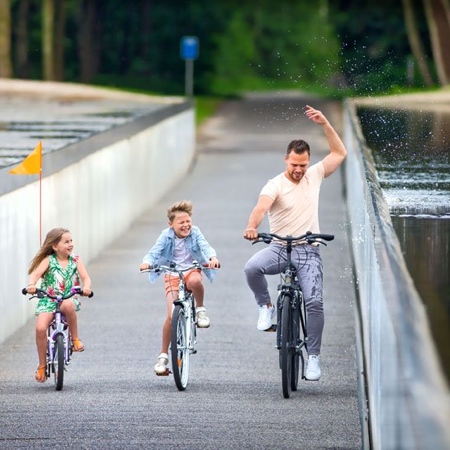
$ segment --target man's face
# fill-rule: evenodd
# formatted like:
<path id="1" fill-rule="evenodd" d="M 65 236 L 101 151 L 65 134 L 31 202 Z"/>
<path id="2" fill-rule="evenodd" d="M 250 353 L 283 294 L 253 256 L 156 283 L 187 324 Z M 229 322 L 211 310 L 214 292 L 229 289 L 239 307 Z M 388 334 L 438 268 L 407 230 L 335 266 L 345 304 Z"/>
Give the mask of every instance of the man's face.
<path id="1" fill-rule="evenodd" d="M 294 183 L 299 183 L 305 174 L 309 164 L 310 158 L 307 152 L 301 154 L 297 154 L 292 151 L 287 155 L 285 156 L 286 170 L 286 174 L 289 179 Z"/>

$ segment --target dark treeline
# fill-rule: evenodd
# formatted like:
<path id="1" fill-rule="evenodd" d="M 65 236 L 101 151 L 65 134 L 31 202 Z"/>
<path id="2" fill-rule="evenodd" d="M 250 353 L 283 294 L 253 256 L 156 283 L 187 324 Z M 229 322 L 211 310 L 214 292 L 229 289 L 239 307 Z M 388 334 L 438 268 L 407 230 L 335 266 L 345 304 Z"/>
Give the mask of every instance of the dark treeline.
<path id="1" fill-rule="evenodd" d="M 448 0 L 406 0 L 400 1 L 318 0 L 314 2 L 298 0 L 214 0 L 2 0 L 3 5 L 10 2 L 10 47 L 5 32 L 0 32 L 0 76 L 8 77 L 70 81 L 123 87 L 169 94 L 183 94 L 185 65 L 180 55 L 180 41 L 183 36 L 198 36 L 201 54 L 194 64 L 195 93 L 228 95 L 243 90 L 286 88 L 317 90 L 330 95 L 362 95 L 392 92 L 398 88 L 447 85 L 450 71 L 445 62 L 450 59 L 441 44 L 440 57 L 436 59 L 436 47 L 430 37 L 430 23 L 436 15 L 427 14 L 427 5 L 446 8 Z M 1 13 L 2 29 L 8 31 L 8 14 Z"/>

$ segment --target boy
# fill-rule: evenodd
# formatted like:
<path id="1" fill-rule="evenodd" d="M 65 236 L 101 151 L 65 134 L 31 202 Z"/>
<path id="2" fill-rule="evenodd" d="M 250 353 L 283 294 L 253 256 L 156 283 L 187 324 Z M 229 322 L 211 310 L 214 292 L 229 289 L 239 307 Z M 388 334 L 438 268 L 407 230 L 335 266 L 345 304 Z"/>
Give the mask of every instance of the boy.
<path id="1" fill-rule="evenodd" d="M 192 203 L 188 201 L 182 201 L 174 204 L 168 209 L 167 213 L 169 228 L 163 230 L 156 242 L 143 259 L 140 270 L 146 270 L 155 265 L 168 265 L 171 261 L 182 267 L 189 265 L 195 260 L 211 269 L 219 268 L 220 264 L 215 251 L 209 244 L 198 227 L 192 225 Z M 168 375 L 168 354 L 171 332 L 171 322 L 173 302 L 177 299 L 179 280 L 178 276 L 171 272 L 165 274 L 165 292 L 167 303 L 167 315 L 163 325 L 161 351 L 154 369 L 156 375 Z M 202 281 L 202 273 L 198 270 L 193 270 L 186 273 L 185 277 L 187 288 L 194 294 L 197 308 L 196 320 L 198 328 L 207 328 L 211 325 L 204 306 L 204 289 Z M 211 282 L 215 276 L 215 270 L 205 270 L 205 274 Z M 160 273 L 151 272 L 149 278 L 153 283 Z"/>

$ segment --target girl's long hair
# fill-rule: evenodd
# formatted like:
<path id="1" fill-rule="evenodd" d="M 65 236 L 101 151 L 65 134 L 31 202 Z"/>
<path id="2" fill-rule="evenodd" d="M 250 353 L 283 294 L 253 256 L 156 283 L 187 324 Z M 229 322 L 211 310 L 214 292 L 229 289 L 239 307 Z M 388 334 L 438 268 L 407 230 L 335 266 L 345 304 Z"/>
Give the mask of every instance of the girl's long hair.
<path id="1" fill-rule="evenodd" d="M 31 274 L 47 256 L 49 256 L 54 253 L 53 246 L 58 244 L 62 237 L 64 233 L 71 232 L 67 229 L 63 228 L 54 228 L 48 232 L 42 245 L 40 249 L 32 260 L 29 267 L 28 274 Z"/>

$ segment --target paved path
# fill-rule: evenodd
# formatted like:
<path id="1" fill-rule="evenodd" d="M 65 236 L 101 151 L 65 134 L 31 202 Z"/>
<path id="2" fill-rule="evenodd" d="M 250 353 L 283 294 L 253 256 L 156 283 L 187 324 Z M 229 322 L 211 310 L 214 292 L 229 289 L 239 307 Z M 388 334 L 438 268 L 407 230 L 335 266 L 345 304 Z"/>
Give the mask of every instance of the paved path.
<path id="1" fill-rule="evenodd" d="M 322 194 L 321 231 L 336 234 L 336 240 L 322 251 L 325 268 L 325 298 L 326 320 L 322 357 L 323 376 L 319 382 L 301 382 L 299 390 L 288 399 L 282 398 L 280 374 L 273 333 L 261 333 L 256 330 L 257 309 L 243 276 L 243 264 L 257 250 L 241 237 L 249 213 L 264 182 L 284 168 L 283 152 L 291 138 L 302 137 L 311 143 L 314 162 L 327 151 L 321 128 L 302 116 L 301 109 L 307 102 L 321 109 L 338 125 L 339 114 L 338 105 L 308 98 L 279 96 L 275 98 L 254 97 L 241 101 L 227 102 L 202 130 L 198 145 L 199 155 L 191 174 L 88 266 L 96 296 L 84 301 L 79 320 L 86 351 L 75 356 L 66 377 L 63 391 L 56 393 L 50 381 L 41 386 L 33 381 L 33 373 L 37 364 L 34 343 L 34 319 L 0 347 L 0 448 L 105 449 L 361 449 L 361 436 L 358 410 L 354 318 L 355 303 L 341 174 L 337 173 L 325 182 Z M 212 322 L 211 329 L 199 331 L 198 355 L 194 355 L 189 386 L 183 393 L 176 390 L 172 377 L 157 378 L 151 370 L 159 351 L 161 326 L 165 308 L 162 282 L 150 285 L 138 269 L 141 259 L 166 224 L 165 211 L 169 204 L 184 198 L 194 201 L 194 219 L 218 252 L 223 267 L 212 286 L 207 282 L 206 303 Z M 12 296 L 12 301 L 27 301 L 20 295 Z"/>

